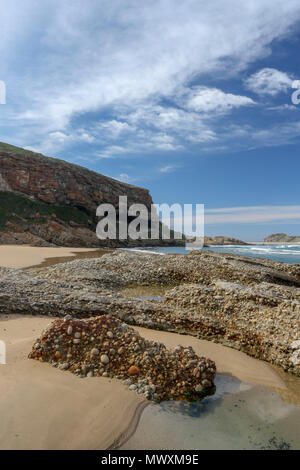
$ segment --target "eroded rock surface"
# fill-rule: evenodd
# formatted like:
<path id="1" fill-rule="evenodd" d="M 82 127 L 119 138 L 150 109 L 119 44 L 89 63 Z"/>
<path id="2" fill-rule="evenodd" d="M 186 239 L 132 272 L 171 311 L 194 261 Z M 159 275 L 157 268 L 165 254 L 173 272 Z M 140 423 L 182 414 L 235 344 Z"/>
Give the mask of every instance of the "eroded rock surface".
<path id="1" fill-rule="evenodd" d="M 81 259 L 49 267 L 24 272 L 14 269 L 0 268 L 0 311 L 4 313 L 32 313 L 56 316 L 72 315 L 79 318 L 111 314 L 128 324 L 182 333 L 187 333 L 218 342 L 243 351 L 252 356 L 274 363 L 295 374 L 300 374 L 299 349 L 294 346 L 300 339 L 300 266 L 238 256 L 207 252 L 189 255 L 160 255 L 123 251 L 116 251 L 95 259 Z M 164 302 L 126 297 L 119 292 L 123 287 L 136 286 L 164 286 L 166 290 Z"/>

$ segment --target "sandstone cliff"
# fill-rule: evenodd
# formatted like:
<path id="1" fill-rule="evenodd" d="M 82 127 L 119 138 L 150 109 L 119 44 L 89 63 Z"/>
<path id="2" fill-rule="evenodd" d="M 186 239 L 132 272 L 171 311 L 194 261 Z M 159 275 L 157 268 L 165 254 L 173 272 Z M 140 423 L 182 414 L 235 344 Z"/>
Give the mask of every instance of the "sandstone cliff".
<path id="1" fill-rule="evenodd" d="M 95 215 L 97 206 L 102 203 L 111 203 L 118 209 L 119 196 L 127 196 L 129 205 L 136 203 L 142 203 L 149 209 L 153 201 L 148 190 L 121 182 L 89 170 L 83 167 L 6 144 L 0 143 L 0 243 L 28 243 L 38 245 L 49 244 L 75 246 L 95 246 L 120 244 L 112 241 L 99 241 L 95 234 L 97 220 Z M 154 240 L 149 240 L 149 244 L 156 244 Z M 129 244 L 125 240 L 124 245 Z"/>

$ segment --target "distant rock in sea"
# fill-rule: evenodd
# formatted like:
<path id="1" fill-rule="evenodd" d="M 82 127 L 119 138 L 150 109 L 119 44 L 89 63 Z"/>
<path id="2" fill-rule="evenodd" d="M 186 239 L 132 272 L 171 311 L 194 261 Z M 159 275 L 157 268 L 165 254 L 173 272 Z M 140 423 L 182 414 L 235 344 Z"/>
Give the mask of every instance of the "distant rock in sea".
<path id="1" fill-rule="evenodd" d="M 210 237 L 206 236 L 205 238 L 204 236 L 204 244 L 205 246 L 214 245 L 247 245 L 247 243 L 241 240 L 234 238 L 223 236 L 216 236 Z"/>
<path id="2" fill-rule="evenodd" d="M 291 236 L 284 233 L 276 233 L 278 234 L 274 234 L 267 236 L 269 237 L 264 238 L 263 242 L 266 243 L 300 243 L 300 236 Z"/>

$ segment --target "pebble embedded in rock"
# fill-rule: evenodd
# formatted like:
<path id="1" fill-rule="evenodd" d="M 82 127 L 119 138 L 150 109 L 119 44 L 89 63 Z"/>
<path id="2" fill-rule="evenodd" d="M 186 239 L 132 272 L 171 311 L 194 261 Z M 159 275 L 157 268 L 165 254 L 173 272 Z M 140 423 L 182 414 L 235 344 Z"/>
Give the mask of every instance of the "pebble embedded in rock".
<path id="1" fill-rule="evenodd" d="M 91 355 L 94 356 L 98 356 L 100 353 L 99 349 L 95 348 L 94 347 L 91 351 Z"/>
<path id="2" fill-rule="evenodd" d="M 100 361 L 101 359 L 101 363 L 106 364 L 110 363 L 109 362 L 109 358 L 105 353 L 103 356 L 102 354 Z"/>
<path id="3" fill-rule="evenodd" d="M 128 370 L 128 374 L 131 376 L 135 376 L 140 374 L 140 370 L 139 367 L 135 366 L 131 366 Z"/>
<path id="4" fill-rule="evenodd" d="M 133 391 L 137 390 L 138 386 L 137 388 L 137 385 L 133 384 L 129 386 L 129 390 Z"/>

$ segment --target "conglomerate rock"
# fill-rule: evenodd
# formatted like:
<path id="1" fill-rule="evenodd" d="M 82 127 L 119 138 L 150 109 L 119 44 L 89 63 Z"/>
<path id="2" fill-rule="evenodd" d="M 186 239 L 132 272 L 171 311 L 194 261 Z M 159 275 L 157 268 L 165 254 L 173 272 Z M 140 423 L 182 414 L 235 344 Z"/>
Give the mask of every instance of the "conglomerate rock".
<path id="1" fill-rule="evenodd" d="M 54 321 L 42 334 L 40 338 L 36 341 L 30 354 L 30 358 L 49 362 L 60 369 L 70 371 L 81 376 L 101 376 L 120 379 L 124 380 L 131 390 L 135 390 L 149 399 L 160 400 L 186 398 L 190 399 L 202 397 L 213 391 L 213 383 L 216 373 L 215 363 L 203 357 L 198 357 L 191 347 L 185 348 L 180 346 L 171 351 L 166 349 L 163 344 L 147 340 L 141 337 L 137 331 L 109 314 L 85 320 L 78 320 L 68 317 Z"/>

